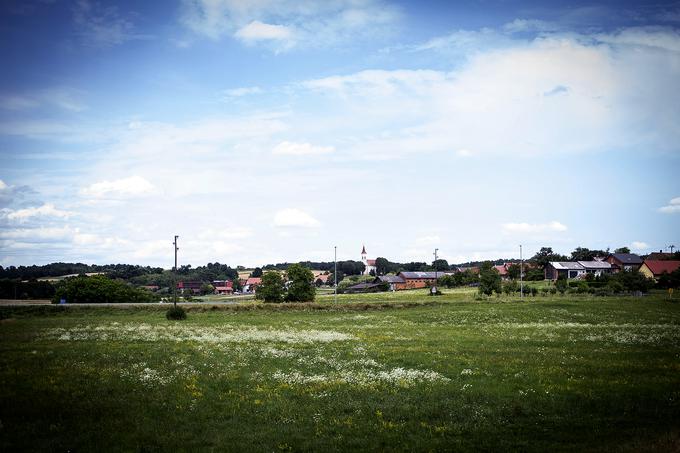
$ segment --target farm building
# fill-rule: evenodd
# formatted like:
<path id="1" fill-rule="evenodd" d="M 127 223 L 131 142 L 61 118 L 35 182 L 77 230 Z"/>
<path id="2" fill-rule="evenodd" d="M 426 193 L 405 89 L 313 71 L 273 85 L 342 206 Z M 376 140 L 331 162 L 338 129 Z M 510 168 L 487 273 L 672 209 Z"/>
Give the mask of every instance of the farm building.
<path id="1" fill-rule="evenodd" d="M 446 275 L 453 274 L 453 272 L 436 272 L 431 271 L 423 272 L 411 272 L 404 271 L 396 275 L 403 280 L 403 283 L 395 283 L 395 290 L 409 289 L 424 288 L 432 285 L 436 283 L 436 279 Z"/>
<path id="2" fill-rule="evenodd" d="M 676 270 L 680 268 L 680 261 L 674 260 L 645 260 L 639 270 L 642 274 L 649 278 L 659 279 L 663 273 L 671 273 Z"/>
<path id="3" fill-rule="evenodd" d="M 233 282 L 229 280 L 217 280 L 212 283 L 215 289 L 215 294 L 232 294 L 234 290 L 233 289 Z"/>
<path id="4" fill-rule="evenodd" d="M 181 281 L 177 283 L 177 289 L 183 294 L 190 292 L 194 294 L 200 294 L 203 283 L 199 281 Z"/>
<path id="5" fill-rule="evenodd" d="M 613 269 L 616 273 L 621 270 L 626 271 L 630 271 L 639 269 L 643 262 L 642 258 L 636 254 L 626 253 L 616 253 L 614 254 L 610 254 L 606 259 L 606 261 L 613 265 Z"/>
<path id="6" fill-rule="evenodd" d="M 402 289 L 405 289 L 405 280 L 401 277 L 397 275 L 387 275 L 383 276 L 380 276 L 375 279 L 374 282 L 375 283 L 385 282 L 389 284 L 390 291 L 394 291 Z"/>

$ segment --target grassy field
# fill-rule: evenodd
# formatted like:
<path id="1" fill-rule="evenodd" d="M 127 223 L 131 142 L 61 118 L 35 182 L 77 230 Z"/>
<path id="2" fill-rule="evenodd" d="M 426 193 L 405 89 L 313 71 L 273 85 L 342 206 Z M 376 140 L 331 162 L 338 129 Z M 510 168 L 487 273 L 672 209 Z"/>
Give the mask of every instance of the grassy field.
<path id="1" fill-rule="evenodd" d="M 522 302 L 500 297 L 478 302 L 469 289 L 431 298 L 421 291 L 368 295 L 342 295 L 338 306 L 326 295 L 314 306 L 285 310 L 248 306 L 192 307 L 185 322 L 167 322 L 162 306 L 134 309 L 38 307 L 0 308 L 0 450 L 111 451 L 216 451 L 477 450 L 500 451 L 677 451 L 680 447 L 680 303 L 663 300 L 662 295 L 638 298 L 539 297 Z"/>

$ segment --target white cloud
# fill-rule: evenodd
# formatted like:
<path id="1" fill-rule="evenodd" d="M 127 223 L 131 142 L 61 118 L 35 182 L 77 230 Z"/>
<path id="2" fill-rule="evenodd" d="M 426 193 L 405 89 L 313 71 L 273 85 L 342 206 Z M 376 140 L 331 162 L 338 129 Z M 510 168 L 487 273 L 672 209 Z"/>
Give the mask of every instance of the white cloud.
<path id="1" fill-rule="evenodd" d="M 236 0 L 183 0 L 180 22 L 194 33 L 216 40 L 229 35 L 248 43 L 262 42 L 267 43 L 276 51 L 288 49 L 294 45 L 319 46 L 329 45 L 344 41 L 379 35 L 396 22 L 400 15 L 398 9 L 379 0 L 339 0 L 331 2 L 301 2 L 297 0 L 262 0 L 247 2 Z"/>
<path id="2" fill-rule="evenodd" d="M 250 43 L 254 42 L 267 40 L 292 41 L 294 36 L 294 31 L 289 27 L 264 23 L 259 21 L 254 21 L 239 29 L 234 36 L 242 41 Z"/>
<path id="3" fill-rule="evenodd" d="M 416 238 L 415 243 L 420 246 L 427 245 L 436 245 L 440 243 L 441 242 L 441 238 L 437 235 L 430 235 L 428 236 L 424 236 Z"/>
<path id="4" fill-rule="evenodd" d="M 81 190 L 81 194 L 85 196 L 97 198 L 110 197 L 126 197 L 144 195 L 154 192 L 155 188 L 149 181 L 139 176 L 132 176 L 130 177 L 109 181 L 107 180 L 95 183 Z"/>
<path id="5" fill-rule="evenodd" d="M 639 241 L 635 241 L 631 243 L 630 248 L 632 250 L 641 251 L 645 250 L 649 248 L 649 246 L 647 243 Z"/>
<path id="6" fill-rule="evenodd" d="M 63 227 L 50 227 L 24 228 L 12 229 L 0 232 L 0 239 L 21 239 L 44 240 L 50 240 L 70 238 L 73 234 L 73 229 L 67 226 Z"/>
<path id="7" fill-rule="evenodd" d="M 616 45 L 656 48 L 676 52 L 680 52 L 680 31 L 670 27 L 630 27 L 611 34 L 601 34 L 597 35 L 597 39 L 603 42 Z"/>
<path id="8" fill-rule="evenodd" d="M 294 208 L 286 208 L 288 209 L 279 210 L 274 217 L 274 225 L 277 227 L 302 227 L 309 228 L 318 227 L 322 224 L 316 219 L 304 211 Z"/>
<path id="9" fill-rule="evenodd" d="M 552 222 L 540 224 L 520 223 L 506 223 L 502 225 L 503 230 L 508 233 L 529 233 L 552 232 L 564 232 L 569 228 L 558 221 L 552 221 Z"/>
<path id="10" fill-rule="evenodd" d="M 297 143 L 285 141 L 275 146 L 272 152 L 275 155 L 292 155 L 296 156 L 309 155 L 318 155 L 331 153 L 335 151 L 334 147 L 330 146 L 317 146 L 307 143 Z"/>
<path id="11" fill-rule="evenodd" d="M 245 227 L 226 227 L 224 228 L 213 228 L 205 229 L 199 232 L 197 237 L 202 240 L 207 240 L 209 241 L 221 239 L 243 239 L 254 236 L 252 229 Z"/>
<path id="12" fill-rule="evenodd" d="M 118 10 L 117 6 L 104 6 L 98 3 L 93 3 L 87 0 L 78 0 L 73 8 L 73 20 L 84 45 L 95 47 L 108 47 L 121 44 L 129 40 L 149 38 L 147 36 L 136 33 L 134 24 L 129 17 L 124 17 Z"/>
<path id="13" fill-rule="evenodd" d="M 67 218 L 73 214 L 70 212 L 57 209 L 52 203 L 46 203 L 38 207 L 33 207 L 16 210 L 6 209 L 2 210 L 6 213 L 7 219 L 14 220 L 24 221 L 32 217 L 50 217 Z"/>
<path id="14" fill-rule="evenodd" d="M 264 91 L 260 87 L 255 86 L 253 87 L 243 87 L 232 89 L 226 90 L 222 93 L 227 97 L 240 97 L 249 95 L 260 94 Z"/>
<path id="15" fill-rule="evenodd" d="M 346 75 L 338 75 L 305 81 L 303 87 L 330 96 L 328 110 L 340 111 L 336 120 L 346 135 L 357 135 L 366 130 L 364 140 L 356 139 L 355 156 L 397 158 L 413 152 L 447 152 L 451 150 L 470 149 L 481 155 L 496 154 L 538 155 L 543 154 L 600 152 L 615 149 L 631 152 L 641 148 L 677 154 L 680 134 L 676 119 L 680 116 L 680 93 L 677 89 L 677 81 L 680 77 L 680 53 L 669 50 L 671 43 L 652 52 L 642 52 L 634 46 L 622 44 L 612 45 L 592 36 L 574 36 L 551 34 L 528 41 L 513 41 L 512 46 L 472 53 L 463 65 L 451 71 L 415 70 L 368 70 Z M 675 33 L 664 33 L 665 39 L 680 46 L 680 37 Z M 392 130 L 390 135 L 376 136 L 375 130 Z"/>
<path id="16" fill-rule="evenodd" d="M 663 213 L 676 213 L 680 212 L 680 197 L 676 197 L 676 198 L 671 199 L 668 205 L 659 208 L 659 211 Z"/>
<path id="17" fill-rule="evenodd" d="M 0 180 L 0 191 L 2 191 L 6 189 L 8 189 L 8 185 L 2 180 Z"/>
<path id="18" fill-rule="evenodd" d="M 475 155 L 476 154 L 474 151 L 467 149 L 463 148 L 456 151 L 456 155 L 459 157 L 471 157 Z"/>
<path id="19" fill-rule="evenodd" d="M 508 23 L 503 26 L 503 30 L 510 33 L 535 32 L 551 32 L 560 30 L 561 27 L 557 24 L 548 21 L 533 19 L 522 19 L 518 18 L 509 23 Z"/>

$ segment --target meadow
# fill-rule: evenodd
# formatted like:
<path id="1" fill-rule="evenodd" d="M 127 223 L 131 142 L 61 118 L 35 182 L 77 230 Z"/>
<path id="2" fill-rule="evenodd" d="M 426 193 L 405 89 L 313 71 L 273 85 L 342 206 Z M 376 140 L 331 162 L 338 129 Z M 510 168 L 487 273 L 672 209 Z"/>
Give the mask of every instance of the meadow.
<path id="1" fill-rule="evenodd" d="M 188 307 L 187 321 L 166 321 L 163 307 L 120 308 L 100 307 L 0 307 L 0 449 L 4 451 L 70 450 L 75 451 L 339 451 L 356 450 L 479 451 L 670 451 L 680 449 L 680 304 L 659 294 L 645 297 L 613 297 L 559 296 L 476 300 L 473 290 L 449 290 L 441 297 L 428 297 L 424 291 L 340 296 L 336 305 L 332 296 L 322 296 L 316 304 L 288 307 L 255 304 Z"/>

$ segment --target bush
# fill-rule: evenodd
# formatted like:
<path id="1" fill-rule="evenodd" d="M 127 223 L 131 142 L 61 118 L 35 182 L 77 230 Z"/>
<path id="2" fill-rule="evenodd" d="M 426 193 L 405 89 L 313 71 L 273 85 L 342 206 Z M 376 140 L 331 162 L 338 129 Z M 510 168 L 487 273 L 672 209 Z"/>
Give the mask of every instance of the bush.
<path id="1" fill-rule="evenodd" d="M 287 271 L 287 275 L 290 282 L 288 288 L 287 294 L 285 298 L 286 301 L 295 302 L 309 302 L 314 301 L 316 289 L 313 283 L 314 276 L 311 270 L 300 264 L 292 264 Z"/>
<path id="2" fill-rule="evenodd" d="M 182 307 L 178 306 L 174 307 L 172 307 L 166 311 L 166 318 L 169 320 L 185 320 L 187 316 L 185 311 Z"/>
<path id="3" fill-rule="evenodd" d="M 619 294 L 625 291 L 624 285 L 619 282 L 614 280 L 613 280 L 607 283 L 606 289 L 611 293 L 614 294 Z"/>
<path id="4" fill-rule="evenodd" d="M 494 291 L 498 293 L 502 291 L 501 283 L 502 281 L 500 275 L 496 269 L 491 266 L 493 265 L 489 262 L 485 262 L 482 266 L 480 272 L 480 278 L 479 293 L 487 295 L 491 295 Z"/>
<path id="5" fill-rule="evenodd" d="M 538 293 L 538 289 L 537 288 L 532 286 L 532 287 L 529 288 L 529 291 L 534 298 Z"/>
<path id="6" fill-rule="evenodd" d="M 142 289 L 136 288 L 121 281 L 111 279 L 103 275 L 95 275 L 93 276 L 79 276 L 66 279 L 59 284 L 53 299 L 53 303 L 59 303 L 61 299 L 65 299 L 67 303 L 144 303 L 153 302 L 157 300 L 156 296 Z"/>
<path id="7" fill-rule="evenodd" d="M 584 294 L 588 292 L 589 290 L 588 283 L 584 281 L 579 281 L 578 284 L 576 291 L 579 294 Z"/>
<path id="8" fill-rule="evenodd" d="M 596 288 L 593 290 L 593 294 L 600 297 L 609 296 L 613 294 L 610 288 L 604 287 L 602 288 Z"/>
<path id="9" fill-rule="evenodd" d="M 557 291 L 559 291 L 561 295 L 565 295 L 563 294 L 567 291 L 568 285 L 566 279 L 562 278 L 559 278 L 555 283 L 555 287 Z"/>
<path id="10" fill-rule="evenodd" d="M 263 274 L 261 282 L 256 291 L 256 299 L 271 303 L 277 303 L 283 301 L 285 290 L 283 279 L 279 273 L 275 271 L 268 271 Z"/>

